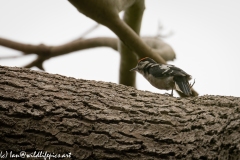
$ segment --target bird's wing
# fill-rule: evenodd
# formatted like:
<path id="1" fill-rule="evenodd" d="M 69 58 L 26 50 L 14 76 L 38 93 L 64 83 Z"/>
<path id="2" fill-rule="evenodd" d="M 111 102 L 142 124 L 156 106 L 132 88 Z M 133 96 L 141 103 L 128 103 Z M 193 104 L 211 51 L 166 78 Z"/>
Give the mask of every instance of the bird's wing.
<path id="1" fill-rule="evenodd" d="M 161 65 L 157 64 L 159 65 L 155 65 L 151 67 L 147 68 L 150 72 L 151 74 L 152 72 L 153 76 L 160 78 L 162 77 L 171 76 L 175 77 L 176 76 L 188 76 L 186 77 L 191 76 L 185 72 L 181 69 L 177 67 L 176 67 L 173 65 Z"/>

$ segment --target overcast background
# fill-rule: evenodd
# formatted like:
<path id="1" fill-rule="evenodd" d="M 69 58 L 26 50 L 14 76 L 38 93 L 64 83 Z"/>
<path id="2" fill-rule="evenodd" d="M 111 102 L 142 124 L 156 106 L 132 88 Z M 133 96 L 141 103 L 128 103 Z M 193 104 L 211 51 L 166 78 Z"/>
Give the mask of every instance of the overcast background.
<path id="1" fill-rule="evenodd" d="M 146 0 L 146 9 L 144 14 L 141 35 L 146 36 L 152 36 L 156 35 L 159 21 L 164 27 L 164 33 L 173 32 L 172 36 L 164 40 L 172 46 L 176 53 L 177 59 L 170 63 L 180 67 L 195 78 L 196 82 L 194 88 L 202 95 L 208 94 L 213 95 L 221 95 L 240 96 L 240 64 L 239 60 L 240 46 L 240 0 Z M 6 38 L 26 43 L 35 44 L 43 43 L 47 45 L 57 45 L 62 44 L 79 37 L 84 32 L 96 24 L 94 21 L 82 15 L 66 0 L 0 0 L 0 37 Z M 111 49 L 107 48 L 96 48 L 73 53 L 59 57 L 50 59 L 44 63 L 44 67 L 48 73 L 55 73 L 72 77 L 84 79 L 104 81 L 118 83 L 119 58 L 119 54 Z M 28 55 L 27 57 L 7 60 L 0 60 L 0 65 L 11 66 L 22 66 L 28 63 L 36 57 Z M 159 93 L 166 93 L 151 86 L 139 73 L 137 76 L 137 89 L 146 90 Z M 96 37 L 103 36 L 116 37 L 113 33 L 105 27 L 101 26 L 86 37 Z M 18 51 L 11 50 L 0 46 L 0 57 L 15 55 L 19 55 Z"/>

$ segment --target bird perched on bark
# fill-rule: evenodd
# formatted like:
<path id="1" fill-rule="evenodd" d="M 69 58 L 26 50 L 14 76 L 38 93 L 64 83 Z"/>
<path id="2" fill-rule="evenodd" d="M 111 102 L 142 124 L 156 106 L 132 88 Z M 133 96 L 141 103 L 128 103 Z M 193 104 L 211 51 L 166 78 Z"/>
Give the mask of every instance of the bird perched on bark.
<path id="1" fill-rule="evenodd" d="M 150 84 L 159 89 L 169 90 L 172 89 L 171 96 L 173 96 L 173 89 L 175 89 L 180 92 L 184 94 L 186 96 L 192 96 L 192 92 L 191 89 L 192 85 L 190 85 L 189 80 L 191 80 L 191 76 L 181 69 L 173 65 L 165 64 L 160 64 L 156 63 L 152 58 L 146 57 L 139 60 L 137 66 L 129 71 L 136 71 L 143 75 L 150 83 Z"/>

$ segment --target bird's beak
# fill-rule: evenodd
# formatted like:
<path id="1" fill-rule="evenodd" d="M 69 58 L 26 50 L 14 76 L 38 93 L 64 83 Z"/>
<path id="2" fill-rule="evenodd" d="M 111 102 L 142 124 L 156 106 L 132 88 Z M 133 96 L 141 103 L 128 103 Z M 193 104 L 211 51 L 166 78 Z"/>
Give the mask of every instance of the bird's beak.
<path id="1" fill-rule="evenodd" d="M 136 68 L 133 68 L 129 71 L 137 71 L 138 69 L 138 67 L 134 67 Z"/>

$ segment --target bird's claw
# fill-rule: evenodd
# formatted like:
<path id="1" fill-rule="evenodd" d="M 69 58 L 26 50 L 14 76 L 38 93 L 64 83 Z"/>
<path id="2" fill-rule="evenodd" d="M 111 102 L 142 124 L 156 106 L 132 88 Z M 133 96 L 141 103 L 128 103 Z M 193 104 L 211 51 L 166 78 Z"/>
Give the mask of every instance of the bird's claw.
<path id="1" fill-rule="evenodd" d="M 165 93 L 163 94 L 169 96 L 173 97 L 173 94 Z"/>

